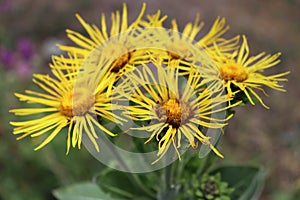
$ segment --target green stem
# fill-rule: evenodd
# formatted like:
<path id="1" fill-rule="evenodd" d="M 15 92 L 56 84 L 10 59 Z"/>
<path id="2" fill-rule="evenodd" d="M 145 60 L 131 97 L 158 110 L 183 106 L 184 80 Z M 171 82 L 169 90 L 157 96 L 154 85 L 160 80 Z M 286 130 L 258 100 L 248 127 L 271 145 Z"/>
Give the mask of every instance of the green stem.
<path id="1" fill-rule="evenodd" d="M 201 175 L 205 173 L 211 166 L 215 161 L 217 157 L 218 156 L 216 156 L 212 153 L 211 153 L 208 155 L 204 158 L 203 157 L 202 163 L 196 172 L 197 175 Z"/>
<path id="2" fill-rule="evenodd" d="M 156 198 L 155 194 L 150 190 L 147 188 L 142 186 L 144 185 L 137 175 L 132 173 L 128 173 L 124 172 L 126 175 L 134 185 L 138 188 L 139 188 L 145 193 L 152 198 Z M 127 165 L 124 161 L 122 157 L 113 149 L 111 149 L 113 154 L 116 156 L 117 160 L 121 166 L 123 166 L 126 171 L 130 171 L 130 170 Z"/>
<path id="3" fill-rule="evenodd" d="M 174 181 L 174 172 L 177 170 L 174 170 L 174 167 L 175 163 L 172 164 L 167 166 L 166 166 L 163 171 L 162 178 L 162 187 L 160 194 L 159 192 L 158 199 L 161 200 L 172 200 L 176 199 L 177 189 L 175 186 Z"/>
<path id="4" fill-rule="evenodd" d="M 168 190 L 172 187 L 169 186 L 171 186 L 172 182 L 172 172 L 173 164 L 171 164 L 165 167 L 165 189 Z"/>
<path id="5" fill-rule="evenodd" d="M 144 192 L 149 196 L 152 198 L 156 199 L 156 196 L 153 191 L 152 191 L 145 187 L 142 187 L 142 185 L 144 185 L 137 175 L 136 174 L 132 174 L 131 172 L 131 175 L 134 181 L 134 184 L 143 190 L 143 192 Z"/>
<path id="6" fill-rule="evenodd" d="M 176 181 L 179 182 L 180 182 L 182 174 L 183 171 L 188 162 L 192 159 L 191 158 L 190 156 L 185 156 L 181 159 L 183 160 L 179 162 L 178 163 L 176 171 Z"/>

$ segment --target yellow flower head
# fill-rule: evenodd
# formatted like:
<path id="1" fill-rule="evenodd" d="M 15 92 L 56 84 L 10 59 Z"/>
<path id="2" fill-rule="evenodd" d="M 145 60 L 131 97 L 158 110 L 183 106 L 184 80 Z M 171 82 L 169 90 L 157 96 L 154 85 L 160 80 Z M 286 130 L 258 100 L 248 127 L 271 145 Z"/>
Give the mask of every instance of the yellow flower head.
<path id="1" fill-rule="evenodd" d="M 126 99 L 134 103 L 124 108 L 128 117 L 134 120 L 142 122 L 150 121 L 150 124 L 140 127 L 134 128 L 134 130 L 143 130 L 150 133 L 149 138 L 145 143 L 147 143 L 155 137 L 158 142 L 158 155 L 159 157 L 157 161 L 165 155 L 171 145 L 175 148 L 178 156 L 180 157 L 178 150 L 181 145 L 182 139 L 186 139 L 191 146 L 195 148 L 199 142 L 209 146 L 218 156 L 223 157 L 211 143 L 208 137 L 202 132 L 203 128 L 209 128 L 220 129 L 226 125 L 226 120 L 232 116 L 225 119 L 217 119 L 212 117 L 212 114 L 227 109 L 227 106 L 217 109 L 216 108 L 224 103 L 226 106 L 227 97 L 218 93 L 220 91 L 214 91 L 207 87 L 201 77 L 198 71 L 191 69 L 187 77 L 180 76 L 177 66 L 163 67 L 161 63 L 154 63 L 154 65 L 144 65 L 129 73 L 125 77 L 122 83 L 116 88 L 115 92 L 123 91 Z M 170 61 L 169 66 L 175 63 Z"/>
<path id="2" fill-rule="evenodd" d="M 100 151 L 96 141 L 98 137 L 96 130 L 97 128 L 112 136 L 116 135 L 111 132 L 98 122 L 96 116 L 120 123 L 122 119 L 111 112 L 112 107 L 110 95 L 106 93 L 106 89 L 112 79 L 107 72 L 107 67 L 100 71 L 94 76 L 88 76 L 89 73 L 82 73 L 77 78 L 76 70 L 71 68 L 79 68 L 75 65 L 69 65 L 69 71 L 64 72 L 60 69 L 67 63 L 59 62 L 53 62 L 51 67 L 54 78 L 47 75 L 35 74 L 33 81 L 43 91 L 39 92 L 30 90 L 26 90 L 24 94 L 15 93 L 20 101 L 24 101 L 29 104 L 33 104 L 33 106 L 28 108 L 22 108 L 10 110 L 14 114 L 20 116 L 27 116 L 25 121 L 11 122 L 11 125 L 15 126 L 13 134 L 23 134 L 17 139 L 21 139 L 27 136 L 35 137 L 47 134 L 46 138 L 35 150 L 42 148 L 51 141 L 56 135 L 60 133 L 63 128 L 68 127 L 67 149 L 68 154 L 71 143 L 74 148 L 77 144 L 80 149 L 82 138 L 82 134 L 85 133 L 94 145 L 97 151 Z M 75 64 L 77 57 L 69 59 L 74 59 Z M 33 119 L 28 120 L 28 116 Z"/>
<path id="3" fill-rule="evenodd" d="M 226 26 L 225 19 L 218 17 L 208 32 L 204 36 L 197 40 L 196 38 L 199 33 L 204 25 L 204 24 L 200 19 L 199 13 L 193 23 L 188 23 L 180 33 L 177 25 L 176 20 L 172 20 L 171 24 L 171 28 L 176 34 L 172 34 L 169 40 L 171 39 L 173 43 L 167 43 L 167 49 L 174 49 L 174 51 L 168 51 L 169 56 L 174 59 L 180 59 L 190 61 L 191 57 L 190 58 L 191 52 L 189 46 L 185 45 L 186 40 L 192 41 L 194 45 L 197 45 L 200 49 L 204 48 L 208 48 L 211 50 L 207 52 L 215 51 L 215 46 L 218 46 L 219 51 L 220 51 L 224 54 L 229 54 L 238 47 L 239 36 L 233 38 L 229 40 L 222 38 L 223 34 L 229 29 L 229 26 Z M 181 52 L 181 55 L 180 55 L 175 52 Z"/>
<path id="4" fill-rule="evenodd" d="M 230 57 L 226 56 L 219 52 L 212 57 L 216 60 L 216 65 L 211 66 L 216 66 L 214 76 L 212 73 L 211 79 L 220 80 L 222 81 L 223 88 L 226 89 L 229 97 L 233 97 L 239 92 L 243 92 L 246 96 L 250 103 L 254 105 L 253 96 L 265 107 L 268 108 L 263 102 L 259 95 L 257 94 L 256 90 L 259 90 L 265 93 L 264 89 L 261 87 L 266 86 L 273 89 L 284 92 L 283 86 L 278 83 L 282 81 L 287 81 L 287 79 L 283 77 L 290 73 L 288 72 L 281 73 L 274 75 L 263 75 L 264 70 L 272 67 L 276 65 L 280 62 L 279 57 L 282 54 L 278 53 L 273 55 L 265 55 L 264 52 L 257 55 L 249 57 L 249 49 L 246 38 L 247 37 L 243 36 L 243 41 L 241 46 L 239 50 L 232 54 Z"/>
<path id="5" fill-rule="evenodd" d="M 181 74 L 187 73 L 192 68 L 199 65 L 204 66 L 214 64 L 210 62 L 210 52 L 214 53 L 216 50 L 216 46 L 220 52 L 225 55 L 229 55 L 238 48 L 239 36 L 233 38 L 228 40 L 221 37 L 230 28 L 225 23 L 225 19 L 217 18 L 207 34 L 197 40 L 197 36 L 203 27 L 204 23 L 200 21 L 200 15 L 198 15 L 193 23 L 189 23 L 186 25 L 181 33 L 178 28 L 176 21 L 172 19 L 171 25 L 171 29 L 167 29 L 162 26 L 163 21 L 165 20 L 167 16 L 160 17 L 160 10 L 156 14 L 148 16 L 148 21 L 141 21 L 140 24 L 147 29 L 143 33 L 145 36 L 156 48 L 151 49 L 151 55 L 159 59 L 163 59 L 166 65 L 170 59 L 176 62 L 180 63 Z M 205 72 L 206 75 L 206 69 L 201 71 Z M 209 49 L 209 51 L 205 51 L 205 49 Z"/>
<path id="6" fill-rule="evenodd" d="M 120 13 L 121 12 L 117 11 L 111 14 L 111 28 L 109 34 L 107 31 L 106 19 L 104 14 L 102 14 L 101 21 L 101 30 L 96 25 L 92 24 L 91 25 L 87 23 L 83 20 L 79 14 L 75 14 L 81 24 L 88 34 L 88 37 L 81 34 L 77 32 L 68 29 L 67 32 L 68 37 L 76 44 L 80 47 L 69 46 L 65 46 L 61 45 L 59 46 L 62 50 L 83 56 L 84 58 L 87 55 L 98 46 L 104 44 L 111 37 L 120 35 L 120 33 L 128 32 L 133 30 L 137 28 L 140 21 L 144 13 L 147 4 L 144 3 L 141 10 L 139 15 L 135 21 L 128 26 L 127 13 L 127 8 L 126 4 L 123 4 L 123 10 L 121 18 Z"/>
<path id="7" fill-rule="evenodd" d="M 83 20 L 78 13 L 76 16 L 88 35 L 86 36 L 80 33 L 67 29 L 67 35 L 76 46 L 69 46 L 59 45 L 60 49 L 67 52 L 71 56 L 75 55 L 78 59 L 76 61 L 78 67 L 82 64 L 92 52 L 98 52 L 100 58 L 104 48 L 107 54 L 111 54 L 112 57 L 115 57 L 110 66 L 108 73 L 111 73 L 113 77 L 110 87 L 124 74 L 128 71 L 132 70 L 134 67 L 142 62 L 148 62 L 149 53 L 144 49 L 135 48 L 136 44 L 139 39 L 139 35 L 142 28 L 140 23 L 146 7 L 146 4 L 144 3 L 140 12 L 135 21 L 128 25 L 126 4 L 123 4 L 123 11 L 121 16 L 119 11 L 117 11 L 111 15 L 111 28 L 108 33 L 105 15 L 102 15 L 101 28 L 99 28 L 93 24 L 89 24 Z M 61 67 L 68 68 L 69 65 L 74 65 L 74 60 L 66 58 L 62 56 L 54 56 L 54 60 L 58 62 L 64 62 L 68 64 Z"/>

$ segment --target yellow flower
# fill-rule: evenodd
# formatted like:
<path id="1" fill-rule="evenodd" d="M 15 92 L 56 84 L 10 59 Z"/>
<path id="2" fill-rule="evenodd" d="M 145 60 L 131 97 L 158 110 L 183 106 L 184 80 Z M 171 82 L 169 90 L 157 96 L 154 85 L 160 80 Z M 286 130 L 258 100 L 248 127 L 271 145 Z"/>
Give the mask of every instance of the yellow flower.
<path id="1" fill-rule="evenodd" d="M 46 135 L 46 139 L 34 150 L 40 149 L 53 140 L 57 134 L 59 134 L 63 128 L 68 127 L 67 146 L 67 154 L 71 145 L 81 147 L 82 135 L 84 132 L 94 145 L 97 151 L 100 151 L 96 141 L 98 137 L 96 130 L 99 129 L 111 136 L 116 136 L 111 132 L 98 122 L 96 116 L 110 120 L 120 124 L 122 119 L 111 112 L 112 106 L 111 102 L 112 98 L 106 91 L 107 85 L 112 81 L 107 71 L 107 66 L 95 73 L 95 76 L 88 75 L 89 73 L 82 72 L 77 78 L 77 72 L 73 73 L 78 66 L 74 65 L 69 65 L 69 71 L 64 72 L 61 70 L 62 66 L 68 64 L 61 62 L 54 62 L 52 67 L 53 78 L 48 75 L 34 74 L 33 82 L 43 90 L 41 92 L 26 90 L 24 94 L 15 93 L 19 100 L 34 106 L 27 108 L 22 108 L 9 110 L 17 116 L 26 116 L 25 121 L 11 122 L 14 128 L 13 134 L 23 134 L 16 139 L 21 139 L 28 136 L 35 137 Z M 73 61 L 76 63 L 76 56 Z M 28 117 L 33 118 L 28 121 Z"/>
<path id="2" fill-rule="evenodd" d="M 216 64 L 211 66 L 217 66 L 214 70 L 215 72 L 210 75 L 211 80 L 221 80 L 223 89 L 226 89 L 229 97 L 234 97 L 236 93 L 242 91 L 246 96 L 250 103 L 254 105 L 253 96 L 265 107 L 268 108 L 263 102 L 259 95 L 257 94 L 256 90 L 262 91 L 265 95 L 266 93 L 262 87 L 266 86 L 275 90 L 286 92 L 282 85 L 278 83 L 282 81 L 287 81 L 287 79 L 283 77 L 290 73 L 286 72 L 273 75 L 264 75 L 263 72 L 267 69 L 277 65 L 280 62 L 279 57 L 282 53 L 278 53 L 273 55 L 266 55 L 265 52 L 258 54 L 259 55 L 249 57 L 249 49 L 246 37 L 243 35 L 243 41 L 241 46 L 239 50 L 234 53 L 229 57 L 228 56 L 224 56 L 221 52 L 217 52 L 213 58 Z"/>
<path id="3" fill-rule="evenodd" d="M 181 74 L 187 73 L 191 67 L 200 66 L 204 68 L 201 75 L 206 76 L 210 74 L 210 68 L 205 67 L 213 64 L 210 53 L 214 54 L 218 50 L 224 55 L 231 55 L 232 52 L 238 48 L 239 36 L 233 38 L 228 40 L 221 37 L 230 27 L 226 26 L 224 18 L 217 18 L 207 34 L 197 40 L 197 36 L 203 26 L 203 22 L 200 21 L 200 15 L 198 15 L 193 23 L 189 23 L 186 25 L 181 33 L 178 28 L 176 21 L 172 20 L 170 29 L 163 28 L 162 24 L 167 16 L 160 16 L 160 11 L 157 11 L 157 13 L 153 15 L 147 16 L 148 21 L 141 21 L 140 24 L 146 29 L 143 33 L 148 40 L 155 47 L 150 50 L 152 56 L 164 60 L 166 65 L 170 59 L 174 62 L 180 63 Z M 209 49 L 209 51 L 205 50 Z"/>
<path id="4" fill-rule="evenodd" d="M 106 19 L 104 14 L 102 14 L 101 21 L 101 30 L 96 25 L 92 24 L 91 25 L 87 23 L 83 20 L 79 14 L 76 14 L 76 16 L 79 21 L 88 34 L 88 37 L 85 36 L 75 31 L 67 29 L 67 35 L 73 42 L 80 47 L 68 46 L 60 45 L 59 47 L 63 50 L 75 54 L 82 55 L 84 58 L 87 55 L 98 46 L 104 44 L 111 37 L 120 35 L 120 33 L 128 32 L 133 30 L 137 28 L 138 24 L 142 17 L 146 8 L 146 4 L 144 3 L 141 10 L 139 15 L 135 21 L 128 27 L 127 12 L 127 8 L 126 4 L 123 4 L 123 12 L 121 18 L 118 10 L 116 13 L 112 13 L 111 17 L 112 21 L 111 28 L 109 34 L 107 31 Z"/>
<path id="5" fill-rule="evenodd" d="M 218 93 L 220 91 L 214 91 L 204 83 L 198 71 L 191 69 L 187 78 L 180 76 L 177 66 L 173 66 L 164 68 L 160 63 L 154 63 L 154 65 L 144 65 L 126 74 L 121 84 L 116 87 L 115 92 L 124 91 L 123 95 L 133 103 L 123 109 L 128 111 L 124 113 L 133 120 L 144 122 L 151 122 L 146 125 L 141 127 L 133 128 L 135 130 L 141 130 L 152 133 L 151 134 L 145 144 L 155 138 L 158 142 L 158 158 L 154 163 L 163 157 L 166 153 L 171 145 L 173 146 L 180 160 L 179 149 L 181 145 L 182 139 L 186 139 L 191 146 L 195 148 L 199 142 L 209 146 L 218 156 L 223 157 L 215 147 L 211 143 L 208 137 L 202 131 L 203 128 L 209 128 L 220 129 L 226 125 L 226 121 L 232 116 L 230 116 L 225 119 L 219 119 L 212 117 L 212 114 L 225 110 L 229 107 L 219 107 L 227 102 L 227 97 Z M 174 65 L 174 62 L 170 62 L 169 65 Z"/>
<path id="6" fill-rule="evenodd" d="M 108 34 L 105 15 L 103 14 L 101 18 L 101 28 L 99 28 L 93 24 L 89 24 L 83 20 L 79 14 L 75 15 L 89 36 L 86 36 L 80 33 L 67 29 L 67 35 L 77 46 L 69 46 L 59 45 L 60 49 L 67 52 L 70 56 L 74 55 L 78 58 L 76 62 L 79 62 L 79 67 L 93 51 L 94 54 L 99 53 L 99 58 L 105 49 L 107 54 L 111 53 L 111 57 L 115 57 L 110 66 L 109 73 L 111 73 L 113 77 L 110 87 L 124 74 L 128 71 L 132 70 L 134 67 L 142 62 L 148 62 L 149 53 L 144 49 L 136 48 L 139 37 L 138 38 L 139 32 L 136 30 L 140 29 L 140 22 L 146 8 L 146 4 L 144 3 L 136 20 L 129 25 L 128 25 L 126 4 L 123 4 L 123 11 L 121 16 L 119 11 L 117 11 L 111 15 L 111 28 Z M 74 64 L 72 59 L 69 59 L 62 56 L 54 56 L 54 60 L 58 62 L 64 62 L 68 65 L 64 65 L 65 69 Z"/>
<path id="7" fill-rule="evenodd" d="M 239 35 L 229 40 L 222 38 L 223 34 L 230 28 L 225 23 L 225 19 L 218 17 L 210 29 L 207 34 L 206 34 L 198 40 L 195 39 L 203 27 L 204 23 L 200 21 L 200 17 L 199 13 L 193 23 L 188 23 L 180 33 L 177 25 L 176 20 L 172 20 L 171 25 L 172 25 L 171 29 L 173 30 L 172 34 L 165 34 L 166 38 L 161 41 L 165 41 L 169 56 L 170 56 L 174 59 L 180 59 L 184 61 L 190 61 L 194 59 L 192 56 L 192 52 L 190 48 L 185 42 L 188 41 L 200 49 L 211 49 L 207 52 L 215 51 L 216 45 L 223 54 L 230 54 L 233 50 L 237 49 L 239 40 Z"/>

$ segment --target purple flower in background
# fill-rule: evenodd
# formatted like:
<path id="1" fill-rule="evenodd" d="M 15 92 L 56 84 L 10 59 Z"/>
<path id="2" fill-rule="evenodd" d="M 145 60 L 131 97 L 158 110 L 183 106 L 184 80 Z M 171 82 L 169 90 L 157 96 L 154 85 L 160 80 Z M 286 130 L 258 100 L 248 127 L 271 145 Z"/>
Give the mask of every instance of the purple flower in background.
<path id="1" fill-rule="evenodd" d="M 12 51 L 8 49 L 2 48 L 4 49 L 0 49 L 0 62 L 1 62 L 5 65 L 3 66 L 8 66 L 12 64 L 14 59 L 14 55 L 13 51 Z"/>
<path id="2" fill-rule="evenodd" d="M 0 10 L 1 12 L 5 12 L 11 10 L 12 6 L 12 1 L 10 0 L 1 0 L 0 3 Z"/>
<path id="3" fill-rule="evenodd" d="M 18 40 L 17 49 L 23 57 L 27 60 L 31 59 L 32 55 L 33 57 L 34 50 L 33 45 L 30 39 L 26 38 L 22 38 Z"/>
<path id="4" fill-rule="evenodd" d="M 32 67 L 34 60 L 34 46 L 31 40 L 25 37 L 21 37 L 21 38 L 17 40 L 17 43 L 15 47 L 11 47 L 14 49 L 12 50 L 4 47 L 0 47 L 0 63 L 2 67 L 2 64 L 5 70 L 13 71 L 17 76 L 21 78 L 28 77 L 32 72 Z"/>
<path id="5" fill-rule="evenodd" d="M 24 60 L 20 60 L 16 62 L 14 68 L 15 66 L 15 70 L 16 74 L 18 74 L 19 77 L 26 77 L 30 75 L 31 75 L 32 71 L 32 66 L 31 68 L 32 63 Z"/>

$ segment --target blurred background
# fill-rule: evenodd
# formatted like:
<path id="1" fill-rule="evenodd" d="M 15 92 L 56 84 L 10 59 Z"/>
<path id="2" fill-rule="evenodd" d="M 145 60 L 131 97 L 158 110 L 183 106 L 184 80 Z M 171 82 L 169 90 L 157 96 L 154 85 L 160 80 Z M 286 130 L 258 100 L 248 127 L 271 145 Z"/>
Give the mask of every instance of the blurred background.
<path id="1" fill-rule="evenodd" d="M 49 73 L 48 64 L 52 55 L 61 53 L 56 47 L 56 43 L 65 44 L 70 44 L 64 30 L 68 28 L 81 32 L 82 28 L 74 16 L 77 12 L 88 22 L 100 25 L 101 13 L 105 13 L 109 20 L 111 12 L 122 9 L 122 3 L 126 2 L 128 6 L 129 23 L 136 18 L 142 5 L 142 1 L 136 0 L 121 1 L 117 0 L 79 0 L 75 1 L 59 0 L 0 0 L 0 94 L 1 98 L 0 125 L 0 199 L 7 200 L 29 199 L 33 200 L 46 199 L 54 199 L 51 193 L 55 188 L 84 180 L 91 180 L 103 166 L 88 153 L 84 148 L 80 150 L 72 149 L 68 156 L 65 156 L 65 136 L 61 134 L 54 141 L 38 152 L 33 151 L 37 141 L 27 138 L 17 142 L 8 123 L 16 118 L 7 111 L 22 105 L 14 96 L 13 92 L 22 92 L 27 89 L 34 88 L 31 81 L 32 73 Z M 226 35 L 227 38 L 240 34 L 245 34 L 248 39 L 252 55 L 265 51 L 271 53 L 282 52 L 282 62 L 268 72 L 275 73 L 291 71 L 288 82 L 284 84 L 287 92 L 283 93 L 266 89 L 270 97 L 263 97 L 265 103 L 271 107 L 269 111 L 260 105 L 254 106 L 249 105 L 242 107 L 236 108 L 236 114 L 226 129 L 219 146 L 225 157 L 221 163 L 228 164 L 232 163 L 258 165 L 263 167 L 269 172 L 262 199 L 289 199 L 289 195 L 300 189 L 300 83 L 298 75 L 300 74 L 300 0 L 254 0 L 250 1 L 228 0 L 148 0 L 146 14 L 153 14 L 159 9 L 168 16 L 164 26 L 169 26 L 171 19 L 176 18 L 181 30 L 187 22 L 193 21 L 198 11 L 205 25 L 202 35 L 210 27 L 217 16 L 225 17 L 231 28 Z"/>

